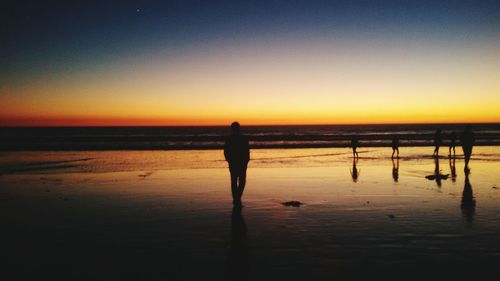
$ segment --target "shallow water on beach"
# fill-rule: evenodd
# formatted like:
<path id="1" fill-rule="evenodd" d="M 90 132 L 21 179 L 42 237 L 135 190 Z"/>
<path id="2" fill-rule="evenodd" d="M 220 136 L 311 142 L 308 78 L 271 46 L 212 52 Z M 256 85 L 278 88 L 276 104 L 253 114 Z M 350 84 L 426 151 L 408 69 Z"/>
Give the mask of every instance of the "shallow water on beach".
<path id="1" fill-rule="evenodd" d="M 463 171 L 463 157 L 449 158 L 445 148 L 437 161 L 430 156 L 432 148 L 402 148 L 400 161 L 390 159 L 391 148 L 362 148 L 358 162 L 353 162 L 351 151 L 344 148 L 318 149 L 291 149 L 253 150 L 244 197 L 244 207 L 241 211 L 232 209 L 229 186 L 229 176 L 221 150 L 192 151 L 14 152 L 0 152 L 0 211 L 5 228 L 2 232 L 2 241 L 10 241 L 4 252 L 10 257 L 8 265 L 18 276 L 44 274 L 75 279 L 92 279 L 96 276 L 118 279 L 181 279 L 211 276 L 230 279 L 302 279 L 329 279 L 333 276 L 356 279 L 367 274 L 414 272 L 410 277 L 439 272 L 444 275 L 492 277 L 499 273 L 496 265 L 500 260 L 500 152 L 499 147 L 476 147 L 470 164 L 471 172 L 467 178 Z M 283 206 L 283 202 L 292 200 L 303 202 L 300 207 Z M 353 174 L 353 170 L 358 170 L 357 179 Z"/>

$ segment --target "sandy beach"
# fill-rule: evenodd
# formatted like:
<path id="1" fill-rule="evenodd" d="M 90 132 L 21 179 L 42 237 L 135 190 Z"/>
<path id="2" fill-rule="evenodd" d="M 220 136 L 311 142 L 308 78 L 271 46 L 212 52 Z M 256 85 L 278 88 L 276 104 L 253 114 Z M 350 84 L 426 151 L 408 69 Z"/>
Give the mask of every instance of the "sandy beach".
<path id="1" fill-rule="evenodd" d="M 495 266 L 500 260 L 500 175 L 500 153 L 497 147 L 476 147 L 471 162 L 471 173 L 467 179 L 463 171 L 463 158 L 458 155 L 455 160 L 456 176 L 451 171 L 453 160 L 444 155 L 438 160 L 440 174 L 449 176 L 439 181 L 425 177 L 435 174 L 436 164 L 428 148 L 403 148 L 396 178 L 394 169 L 398 163 L 390 160 L 390 148 L 362 148 L 357 164 L 358 178 L 352 178 L 353 160 L 347 148 L 253 150 L 248 173 L 242 211 L 232 209 L 228 172 L 220 150 L 191 151 L 13 152 L 1 152 L 0 205 L 4 227 L 1 235 L 5 245 L 3 252 L 9 258 L 5 268 L 17 279 L 40 276 L 78 280 L 104 279 L 179 280 L 202 277 L 229 279 L 274 280 L 279 279 L 356 279 L 373 274 L 382 274 L 387 277 L 420 277 L 424 275 L 489 278 L 500 271 Z M 286 206 L 281 203 L 289 201 L 301 201 L 301 207 Z"/>

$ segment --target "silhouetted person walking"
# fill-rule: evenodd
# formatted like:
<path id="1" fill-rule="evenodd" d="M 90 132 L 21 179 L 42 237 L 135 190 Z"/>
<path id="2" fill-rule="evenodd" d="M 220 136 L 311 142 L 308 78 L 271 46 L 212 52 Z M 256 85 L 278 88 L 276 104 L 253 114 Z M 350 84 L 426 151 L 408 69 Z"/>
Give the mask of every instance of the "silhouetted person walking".
<path id="1" fill-rule="evenodd" d="M 464 170 L 468 175 L 469 169 L 468 164 L 470 160 L 475 139 L 474 134 L 470 125 L 467 125 L 464 132 L 462 133 L 461 138 L 462 148 L 464 153 L 464 157 L 465 163 Z"/>
<path id="2" fill-rule="evenodd" d="M 456 138 L 456 133 L 457 132 L 453 131 L 450 136 L 449 153 L 450 157 L 452 155 L 451 152 L 453 149 L 453 155 L 455 155 Z"/>
<path id="3" fill-rule="evenodd" d="M 433 153 L 433 156 L 438 157 L 439 151 L 439 149 L 442 143 L 441 129 L 437 129 L 434 136 L 434 143 L 435 149 Z"/>
<path id="4" fill-rule="evenodd" d="M 250 159 L 249 143 L 247 137 L 240 134 L 240 124 L 234 121 L 231 125 L 231 130 L 232 134 L 227 138 L 224 147 L 224 156 L 229 165 L 231 180 L 231 189 L 234 205 L 241 205 L 241 198 L 245 187 L 247 166 Z"/>
<path id="5" fill-rule="evenodd" d="M 356 136 L 352 136 L 351 141 L 351 145 L 353 153 L 353 157 L 355 158 L 359 157 L 358 152 L 356 151 L 359 144 L 358 139 Z"/>
<path id="6" fill-rule="evenodd" d="M 390 157 L 394 158 L 394 155 L 397 151 L 397 158 L 399 158 L 399 138 L 396 136 L 395 135 L 392 139 L 392 151 L 393 149 L 392 156 Z"/>

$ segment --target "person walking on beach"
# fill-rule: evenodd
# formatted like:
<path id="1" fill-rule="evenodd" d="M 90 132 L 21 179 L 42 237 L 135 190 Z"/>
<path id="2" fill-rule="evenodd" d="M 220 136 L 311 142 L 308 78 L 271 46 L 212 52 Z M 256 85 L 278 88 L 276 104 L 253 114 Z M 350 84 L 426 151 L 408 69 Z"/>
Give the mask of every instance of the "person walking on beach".
<path id="1" fill-rule="evenodd" d="M 453 154 L 454 156 L 455 154 L 456 138 L 456 133 L 457 132 L 453 131 L 450 136 L 449 152 L 449 156 L 451 156 L 452 155 L 451 152 L 453 149 Z"/>
<path id="2" fill-rule="evenodd" d="M 435 157 L 438 157 L 439 152 L 439 148 L 440 148 L 442 142 L 441 129 L 437 129 L 434 136 L 434 143 L 435 149 L 433 153 L 434 158 Z"/>
<path id="3" fill-rule="evenodd" d="M 391 158 L 394 158 L 394 155 L 397 151 L 397 157 L 399 160 L 399 138 L 397 136 L 393 136 L 392 141 L 392 150 L 393 150 Z"/>
<path id="4" fill-rule="evenodd" d="M 353 153 L 353 157 L 356 158 L 360 157 L 359 156 L 358 152 L 356 151 L 359 143 L 358 140 L 359 139 L 355 136 L 352 136 L 351 141 L 351 145 Z"/>
<path id="5" fill-rule="evenodd" d="M 224 156 L 229 165 L 229 168 L 231 180 L 231 189 L 234 206 L 241 206 L 241 197 L 242 197 L 246 182 L 246 175 L 247 167 L 250 157 L 249 143 L 247 137 L 241 134 L 240 133 L 240 124 L 234 121 L 231 125 L 231 135 L 226 140 L 224 146 Z"/>
<path id="6" fill-rule="evenodd" d="M 464 131 L 461 136 L 462 150 L 463 148 L 465 164 L 464 169 L 464 170 L 467 174 L 469 171 L 468 164 L 470 160 L 474 143 L 475 141 L 474 133 L 473 133 L 471 125 L 467 125 Z"/>

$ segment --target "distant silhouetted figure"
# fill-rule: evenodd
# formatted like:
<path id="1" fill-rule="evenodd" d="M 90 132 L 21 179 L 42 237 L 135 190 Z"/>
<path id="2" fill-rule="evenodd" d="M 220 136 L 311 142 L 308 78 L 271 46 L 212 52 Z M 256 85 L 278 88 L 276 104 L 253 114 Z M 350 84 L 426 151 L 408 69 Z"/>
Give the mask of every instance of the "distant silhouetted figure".
<path id="1" fill-rule="evenodd" d="M 393 166 L 392 171 L 392 175 L 394 182 L 398 182 L 399 174 L 399 158 L 396 159 L 396 163 L 394 158 L 392 158 L 392 162 Z"/>
<path id="2" fill-rule="evenodd" d="M 392 141 L 392 151 L 393 149 L 392 156 L 390 157 L 394 158 L 394 154 L 397 153 L 397 158 L 399 158 L 399 138 L 397 136 L 393 136 Z"/>
<path id="3" fill-rule="evenodd" d="M 357 169 L 357 157 L 354 157 L 353 160 L 353 166 L 351 171 L 350 169 L 350 171 L 352 178 L 353 182 L 357 182 L 357 181 L 360 171 L 361 170 Z"/>
<path id="4" fill-rule="evenodd" d="M 464 169 L 467 175 L 469 171 L 468 163 L 469 163 L 471 156 L 473 147 L 475 140 L 474 134 L 470 125 L 467 125 L 464 131 L 461 136 L 462 150 L 463 148 L 465 164 Z"/>
<path id="5" fill-rule="evenodd" d="M 435 150 L 434 148 L 433 156 L 438 157 L 439 155 L 439 149 L 442 143 L 441 129 L 437 129 L 434 136 L 434 142 Z"/>
<path id="6" fill-rule="evenodd" d="M 455 155 L 456 138 L 456 133 L 457 132 L 453 131 L 450 136 L 449 153 L 450 157 L 452 154 L 452 149 L 453 151 L 453 155 Z"/>
<path id="7" fill-rule="evenodd" d="M 468 173 L 465 173 L 465 180 L 463 194 L 462 193 L 461 207 L 463 216 L 468 220 L 466 221 L 472 221 L 473 219 L 474 214 L 475 210 L 476 202 L 474 198 L 472 188 L 469 180 L 469 176 Z"/>
<path id="8" fill-rule="evenodd" d="M 355 158 L 359 157 L 359 155 L 357 151 L 356 151 L 359 144 L 358 139 L 356 136 L 352 136 L 351 141 L 351 145 L 353 153 L 353 157 Z"/>
<path id="9" fill-rule="evenodd" d="M 457 177 L 456 173 L 456 169 L 455 162 L 456 158 L 455 155 L 450 155 L 449 158 L 449 164 L 451 176 L 452 181 L 455 182 L 456 182 L 456 177 Z"/>
<path id="10" fill-rule="evenodd" d="M 232 134 L 227 138 L 224 147 L 224 156 L 229 165 L 231 180 L 231 189 L 234 205 L 241 205 L 241 198 L 245 187 L 247 166 L 250 159 L 249 143 L 247 137 L 240 134 L 240 124 L 234 121 L 231 125 Z"/>

